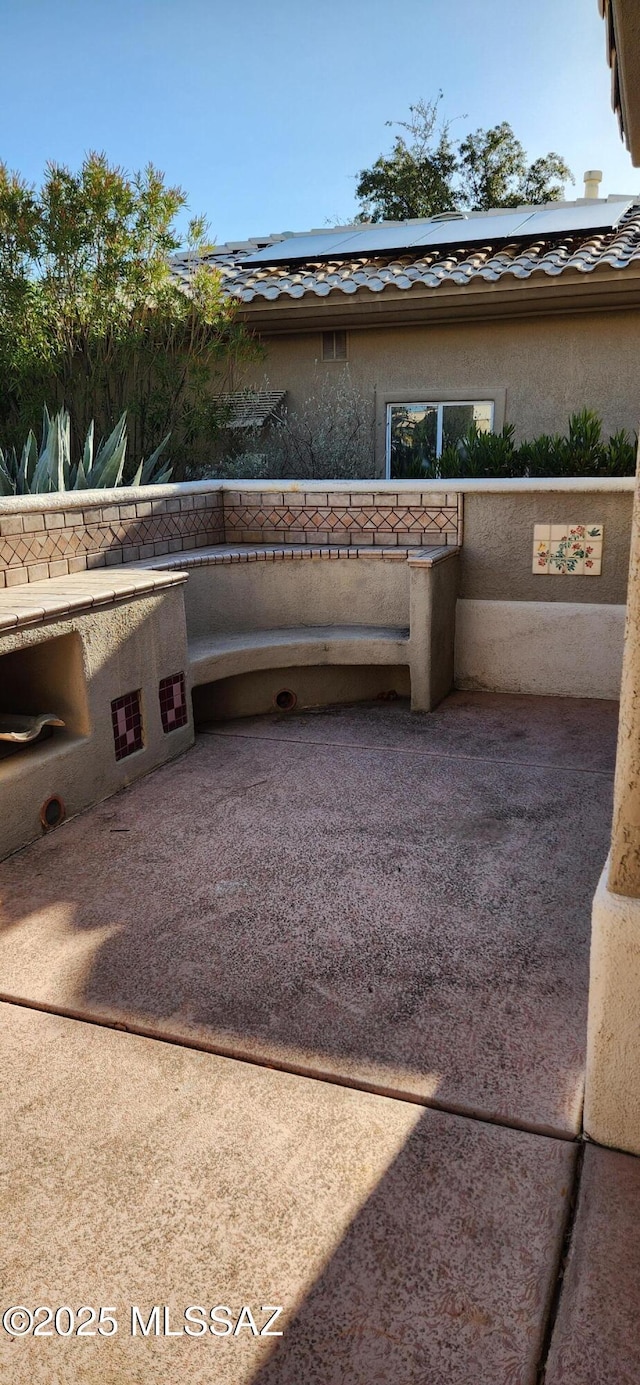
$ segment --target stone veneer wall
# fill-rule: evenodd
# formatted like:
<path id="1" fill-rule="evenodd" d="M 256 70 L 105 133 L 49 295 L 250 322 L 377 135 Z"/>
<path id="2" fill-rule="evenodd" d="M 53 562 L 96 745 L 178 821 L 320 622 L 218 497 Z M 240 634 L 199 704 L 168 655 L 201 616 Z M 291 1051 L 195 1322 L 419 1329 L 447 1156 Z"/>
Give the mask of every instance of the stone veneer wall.
<path id="1" fill-rule="evenodd" d="M 455 493 L 422 492 L 418 490 L 374 491 L 235 490 L 200 483 L 151 489 L 147 499 L 143 490 L 117 492 L 106 501 L 77 495 L 22 498 L 0 501 L 0 586 L 14 585 L 226 543 L 280 543 L 347 546 L 357 544 L 399 548 L 460 542 L 462 497 Z"/>

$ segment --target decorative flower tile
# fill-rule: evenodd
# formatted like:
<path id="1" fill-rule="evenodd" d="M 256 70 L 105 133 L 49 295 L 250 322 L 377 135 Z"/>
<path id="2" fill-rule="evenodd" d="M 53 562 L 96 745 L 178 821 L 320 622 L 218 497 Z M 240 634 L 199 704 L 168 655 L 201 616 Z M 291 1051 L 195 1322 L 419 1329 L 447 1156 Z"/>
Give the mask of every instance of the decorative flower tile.
<path id="1" fill-rule="evenodd" d="M 119 760 L 143 748 L 144 743 L 140 694 L 139 690 L 124 695 L 112 701 L 111 710 L 116 760 Z"/>
<path id="2" fill-rule="evenodd" d="M 159 699 L 163 730 L 167 734 L 187 724 L 188 720 L 188 712 L 184 675 L 182 671 L 159 681 Z"/>
<path id="3" fill-rule="evenodd" d="M 551 575 L 600 575 L 602 562 L 603 526 L 597 522 L 584 525 L 540 524 L 534 525 L 533 557 L 532 573 Z"/>

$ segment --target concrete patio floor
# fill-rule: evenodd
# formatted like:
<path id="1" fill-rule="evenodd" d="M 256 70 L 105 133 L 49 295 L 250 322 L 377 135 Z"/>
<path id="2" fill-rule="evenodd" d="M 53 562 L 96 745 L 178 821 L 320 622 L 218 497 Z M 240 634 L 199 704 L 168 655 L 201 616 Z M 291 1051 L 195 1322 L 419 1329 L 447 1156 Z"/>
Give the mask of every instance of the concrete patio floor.
<path id="1" fill-rule="evenodd" d="M 234 1385 L 432 1385 L 534 1385 L 543 1370 L 550 1385 L 636 1381 L 640 1375 L 640 1332 L 635 1304 L 640 1224 L 640 1160 L 582 1145 L 580 1130 L 585 1038 L 590 902 L 608 847 L 617 708 L 610 703 L 455 694 L 427 718 L 388 703 L 208 727 L 188 754 L 0 865 L 0 995 L 4 1150 L 0 1234 L 4 1305 L 117 1305 L 120 1328 L 115 1337 L 22 1339 L 0 1332 L 1 1381 L 217 1381 Z M 284 1337 L 130 1336 L 129 1305 L 168 1305 L 173 1330 L 188 1304 L 248 1306 L 283 1305 Z"/>

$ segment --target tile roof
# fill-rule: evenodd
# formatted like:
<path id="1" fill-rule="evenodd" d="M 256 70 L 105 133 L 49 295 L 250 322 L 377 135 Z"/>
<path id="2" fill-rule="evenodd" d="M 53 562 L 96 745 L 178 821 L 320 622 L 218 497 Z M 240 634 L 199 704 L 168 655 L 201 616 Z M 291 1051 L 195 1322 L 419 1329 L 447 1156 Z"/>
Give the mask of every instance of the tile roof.
<path id="1" fill-rule="evenodd" d="M 640 265 L 640 206 L 633 206 L 614 229 L 586 232 L 558 232 L 535 238 L 517 237 L 507 240 L 494 238 L 491 244 L 462 245 L 370 255 L 360 254 L 292 264 L 245 264 L 248 255 L 263 247 L 278 244 L 280 253 L 285 235 L 257 238 L 253 241 L 220 246 L 202 258 L 219 271 L 228 294 L 245 304 L 283 299 L 326 298 L 330 295 L 377 295 L 393 290 L 410 291 L 417 287 L 436 290 L 443 284 L 466 286 L 476 281 L 492 283 L 509 278 L 524 280 L 543 275 L 553 281 L 571 270 L 588 276 L 602 267 L 623 271 L 636 262 Z M 176 255 L 173 260 L 174 273 L 187 285 L 193 264 L 193 255 Z"/>

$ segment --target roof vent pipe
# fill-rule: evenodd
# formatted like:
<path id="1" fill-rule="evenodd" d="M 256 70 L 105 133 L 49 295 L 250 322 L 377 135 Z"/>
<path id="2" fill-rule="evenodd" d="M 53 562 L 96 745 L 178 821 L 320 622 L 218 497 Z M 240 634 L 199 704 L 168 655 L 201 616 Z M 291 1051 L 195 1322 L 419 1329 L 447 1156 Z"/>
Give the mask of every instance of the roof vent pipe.
<path id="1" fill-rule="evenodd" d="M 598 170 L 587 170 L 584 174 L 584 199 L 598 199 L 599 195 L 599 187 L 603 176 L 602 171 Z"/>

